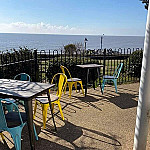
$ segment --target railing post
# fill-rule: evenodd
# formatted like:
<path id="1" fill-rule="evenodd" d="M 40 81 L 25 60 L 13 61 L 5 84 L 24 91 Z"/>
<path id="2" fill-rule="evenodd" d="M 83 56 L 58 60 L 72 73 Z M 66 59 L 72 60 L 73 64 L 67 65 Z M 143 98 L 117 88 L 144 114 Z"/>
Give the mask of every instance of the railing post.
<path id="1" fill-rule="evenodd" d="M 37 83 L 38 79 L 38 68 L 37 55 L 37 50 L 38 49 L 34 50 L 34 56 L 35 68 L 35 80 Z"/>
<path id="2" fill-rule="evenodd" d="M 103 63 L 103 77 L 105 74 L 105 66 L 106 54 L 106 49 L 104 49 L 104 50 Z"/>

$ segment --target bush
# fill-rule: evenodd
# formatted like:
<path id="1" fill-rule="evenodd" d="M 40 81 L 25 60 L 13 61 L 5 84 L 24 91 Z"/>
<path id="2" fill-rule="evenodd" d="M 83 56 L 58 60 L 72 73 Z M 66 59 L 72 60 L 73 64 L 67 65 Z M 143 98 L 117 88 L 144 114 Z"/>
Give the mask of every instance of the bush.
<path id="1" fill-rule="evenodd" d="M 142 61 L 143 55 L 143 50 L 136 50 L 138 51 L 134 51 L 130 57 L 130 68 L 129 73 L 133 75 L 135 77 L 136 77 L 140 78 L 141 74 Z"/>
<path id="2" fill-rule="evenodd" d="M 71 74 L 72 78 L 73 78 L 73 77 L 82 79 L 83 84 L 85 84 L 86 76 L 87 76 L 86 72 L 87 71 L 76 66 L 77 65 L 76 62 L 66 63 L 62 62 L 62 64 L 57 63 L 49 66 L 48 70 L 47 71 L 46 75 L 50 83 L 52 79 L 52 78 L 56 73 L 60 72 L 60 73 L 62 72 L 60 68 L 60 65 L 62 65 L 66 67 L 67 67 Z M 93 82 L 92 79 L 93 79 L 92 74 L 94 70 L 94 81 L 97 79 L 97 71 L 98 70 L 94 69 L 90 71 L 89 70 L 88 80 L 91 82 Z M 66 71 L 65 74 L 66 74 L 68 78 L 70 78 L 68 73 Z"/>
<path id="3" fill-rule="evenodd" d="M 65 46 L 64 45 L 65 53 L 72 54 L 75 52 L 76 52 L 77 48 L 75 44 L 69 44 Z"/>
<path id="4" fill-rule="evenodd" d="M 8 53 L 3 53 L 1 54 L 0 65 L 0 78 L 2 78 L 13 79 L 15 75 L 19 74 L 20 73 L 24 73 L 22 72 L 29 74 L 31 76 L 31 80 L 34 81 L 36 81 L 35 74 L 35 72 L 38 72 L 38 65 L 35 69 L 35 63 L 33 55 L 33 51 L 26 48 L 20 48 L 17 52 L 14 48 L 12 53 L 6 52 Z"/>

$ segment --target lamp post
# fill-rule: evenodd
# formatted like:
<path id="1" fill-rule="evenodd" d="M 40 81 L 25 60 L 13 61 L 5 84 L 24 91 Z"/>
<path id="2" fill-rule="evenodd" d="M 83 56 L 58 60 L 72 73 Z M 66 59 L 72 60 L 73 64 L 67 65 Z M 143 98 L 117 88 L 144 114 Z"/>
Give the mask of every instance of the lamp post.
<path id="1" fill-rule="evenodd" d="M 102 46 L 103 38 L 104 34 L 103 34 L 100 39 L 101 46 L 100 44 L 101 47 L 101 51 L 102 50 Z"/>
<path id="2" fill-rule="evenodd" d="M 87 39 L 86 37 L 84 40 L 85 46 L 85 51 L 86 49 L 86 44 L 88 40 Z"/>

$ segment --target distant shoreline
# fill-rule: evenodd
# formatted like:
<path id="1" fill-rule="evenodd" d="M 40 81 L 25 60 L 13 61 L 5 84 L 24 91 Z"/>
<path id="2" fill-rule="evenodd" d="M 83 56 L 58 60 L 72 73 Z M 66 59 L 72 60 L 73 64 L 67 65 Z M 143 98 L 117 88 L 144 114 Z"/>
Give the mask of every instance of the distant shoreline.
<path id="1" fill-rule="evenodd" d="M 58 35 L 62 36 L 60 35 L 65 36 L 100 36 L 100 37 L 103 35 L 100 35 L 96 34 L 98 35 L 90 34 L 92 35 L 86 34 L 56 34 L 42 33 L 0 33 L 1 34 L 23 34 L 28 35 L 26 34 L 31 35 Z M 107 36 L 111 37 L 109 36 L 122 37 L 145 37 L 145 35 L 141 36 L 143 35 L 105 35 L 103 36 Z"/>

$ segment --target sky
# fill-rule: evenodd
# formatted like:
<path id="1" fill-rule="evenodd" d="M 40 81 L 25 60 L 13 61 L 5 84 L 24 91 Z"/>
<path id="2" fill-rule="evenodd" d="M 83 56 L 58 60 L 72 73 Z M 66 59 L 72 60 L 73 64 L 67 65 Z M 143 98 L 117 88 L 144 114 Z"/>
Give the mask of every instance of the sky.
<path id="1" fill-rule="evenodd" d="M 145 28 L 147 15 L 147 11 L 144 6 L 140 0 L 0 0 L 0 33 L 24 33 L 47 34 L 61 34 L 90 35 L 100 35 L 105 34 L 103 35 L 124 36 L 144 36 L 145 32 Z"/>

